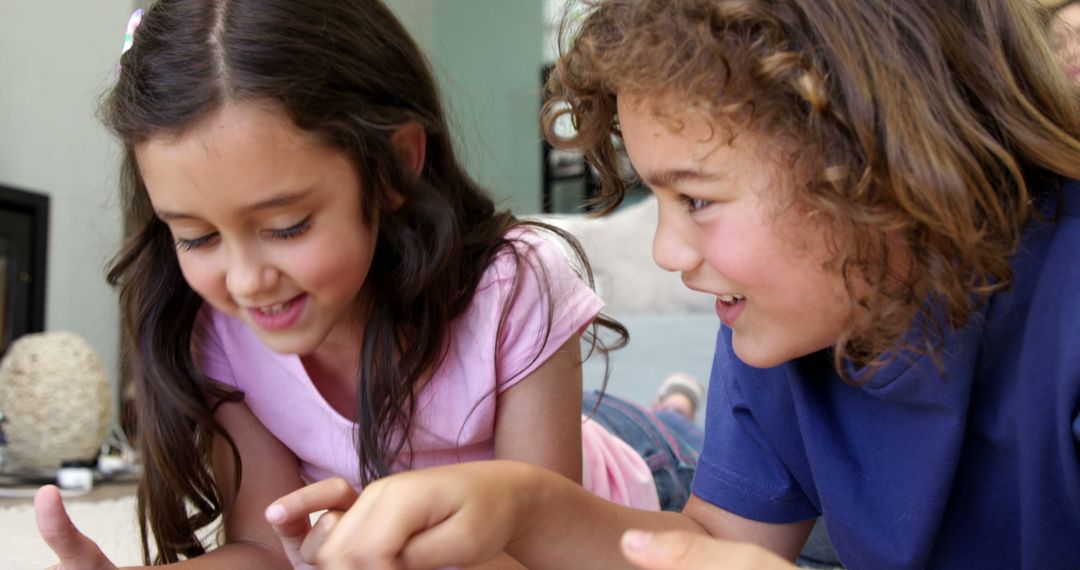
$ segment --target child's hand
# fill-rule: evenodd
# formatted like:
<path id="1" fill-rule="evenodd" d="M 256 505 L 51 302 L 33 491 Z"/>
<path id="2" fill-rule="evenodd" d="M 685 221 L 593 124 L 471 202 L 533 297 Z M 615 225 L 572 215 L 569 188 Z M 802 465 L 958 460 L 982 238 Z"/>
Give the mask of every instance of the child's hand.
<path id="1" fill-rule="evenodd" d="M 652 533 L 632 530 L 624 534 L 621 543 L 622 554 L 634 565 L 646 570 L 682 570 L 793 569 L 793 564 L 759 545 L 720 540 L 699 534 L 677 531 Z"/>
<path id="2" fill-rule="evenodd" d="M 315 563 L 315 555 L 346 510 L 354 504 L 358 495 L 348 482 L 338 476 L 306 486 L 279 499 L 267 509 L 266 516 L 277 535 L 294 569 L 311 568 Z M 321 515 L 313 526 L 310 522 L 310 514 L 324 510 L 328 511 Z"/>
<path id="3" fill-rule="evenodd" d="M 34 502 L 36 521 L 41 536 L 58 557 L 60 561 L 52 570 L 116 570 L 116 566 L 110 561 L 93 541 L 81 533 L 73 524 L 66 512 L 59 490 L 55 486 L 47 485 L 38 490 Z"/>
<path id="4" fill-rule="evenodd" d="M 268 520 L 295 540 L 296 532 L 309 513 L 325 509 L 348 509 L 327 533 L 316 523 L 316 530 L 308 534 L 299 550 L 307 562 L 317 562 L 320 569 L 337 570 L 364 568 L 403 568 L 414 570 L 473 565 L 485 562 L 497 556 L 513 538 L 519 520 L 515 498 L 508 467 L 503 462 L 486 461 L 406 472 L 382 479 L 368 486 L 357 500 L 348 505 L 349 497 L 344 481 L 331 479 L 307 486 L 281 498 L 268 508 Z"/>

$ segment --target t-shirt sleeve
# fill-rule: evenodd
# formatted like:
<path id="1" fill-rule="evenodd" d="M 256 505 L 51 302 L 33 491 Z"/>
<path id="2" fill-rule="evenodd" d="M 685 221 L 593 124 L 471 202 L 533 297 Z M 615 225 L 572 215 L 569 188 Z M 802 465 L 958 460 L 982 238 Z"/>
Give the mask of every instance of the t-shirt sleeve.
<path id="1" fill-rule="evenodd" d="M 692 488 L 696 496 L 720 508 L 746 518 L 769 523 L 786 523 L 811 519 L 820 514 L 791 473 L 778 451 L 787 452 L 801 444 L 798 430 L 792 427 L 783 442 L 776 434 L 786 431 L 783 427 L 788 421 L 783 414 L 793 414 L 789 391 L 785 400 L 786 379 L 771 377 L 770 371 L 752 369 L 739 362 L 731 350 L 730 341 L 722 330 L 719 336 L 709 388 L 704 446 L 699 461 Z M 745 380 L 752 388 L 769 392 L 755 399 L 744 396 L 740 380 Z"/>
<path id="2" fill-rule="evenodd" d="M 229 386 L 239 388 L 228 359 L 221 332 L 219 328 L 222 324 L 220 315 L 208 305 L 204 305 L 197 317 L 193 328 L 191 342 L 193 359 L 196 366 L 203 375 Z"/>
<path id="3" fill-rule="evenodd" d="M 582 332 L 602 310 L 603 302 L 575 271 L 561 252 L 543 238 L 526 232 L 513 240 L 519 256 L 504 254 L 499 259 L 501 277 L 498 282 L 503 300 L 499 309 L 502 324 L 497 345 L 497 391 L 501 393 L 527 376 L 545 362 L 552 354 L 573 336 Z"/>

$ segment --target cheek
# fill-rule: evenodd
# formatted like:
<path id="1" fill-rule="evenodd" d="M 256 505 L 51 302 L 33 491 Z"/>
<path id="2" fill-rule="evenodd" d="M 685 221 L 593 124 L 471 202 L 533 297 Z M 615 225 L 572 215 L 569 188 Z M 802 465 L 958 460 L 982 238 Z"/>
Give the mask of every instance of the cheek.
<path id="1" fill-rule="evenodd" d="M 825 257 L 818 252 L 816 256 L 808 251 L 806 257 L 799 263 L 788 265 L 785 271 L 778 271 L 773 283 L 776 302 L 770 314 L 782 317 L 778 322 L 781 327 L 786 328 L 794 334 L 793 347 L 797 349 L 793 356 L 798 356 L 826 348 L 835 344 L 847 325 L 849 317 L 850 302 L 842 276 L 824 268 Z"/>
<path id="2" fill-rule="evenodd" d="M 768 300 L 769 304 L 804 305 L 809 301 L 818 307 L 825 308 L 845 301 L 845 291 L 841 277 L 827 272 L 825 265 L 830 256 L 823 239 L 809 228 L 790 226 L 778 232 L 770 219 L 742 212 L 735 213 L 722 223 L 713 225 L 702 235 L 705 242 L 704 256 L 708 264 L 733 285 L 747 288 L 745 294 L 756 296 L 759 303 Z"/>
<path id="3" fill-rule="evenodd" d="M 345 269 L 349 265 L 343 265 L 338 261 L 324 257 L 320 257 L 316 255 L 297 259 L 290 264 L 291 274 L 295 276 L 305 289 L 330 293 L 335 295 L 339 292 L 348 288 L 348 280 L 345 276 L 352 271 Z"/>
<path id="4" fill-rule="evenodd" d="M 191 289 L 205 299 L 213 299 L 221 288 L 217 283 L 221 280 L 210 262 L 204 259 L 199 259 L 193 256 L 180 254 L 177 259 L 182 274 Z"/>
<path id="5" fill-rule="evenodd" d="M 351 298 L 357 294 L 367 276 L 370 267 L 372 252 L 369 244 L 365 241 L 345 242 L 333 239 L 312 241 L 309 246 L 292 252 L 290 263 L 290 273 L 302 280 L 302 285 L 308 289 L 322 291 L 329 296 Z"/>
<path id="6" fill-rule="evenodd" d="M 727 281 L 736 286 L 750 286 L 767 281 L 776 269 L 774 258 L 776 258 L 775 246 L 760 226 L 760 220 L 748 216 L 746 212 L 733 210 L 704 229 L 701 235 L 703 256 L 707 264 Z"/>

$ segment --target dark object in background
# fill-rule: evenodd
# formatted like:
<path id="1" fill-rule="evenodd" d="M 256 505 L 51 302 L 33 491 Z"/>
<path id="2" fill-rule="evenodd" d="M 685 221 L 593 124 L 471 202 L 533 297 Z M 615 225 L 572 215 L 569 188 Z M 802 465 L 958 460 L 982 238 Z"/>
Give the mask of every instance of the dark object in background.
<path id="1" fill-rule="evenodd" d="M 0 185 L 0 358 L 4 355 L 13 341 L 24 334 L 43 331 L 45 322 L 45 289 L 49 204 L 48 196 Z"/>

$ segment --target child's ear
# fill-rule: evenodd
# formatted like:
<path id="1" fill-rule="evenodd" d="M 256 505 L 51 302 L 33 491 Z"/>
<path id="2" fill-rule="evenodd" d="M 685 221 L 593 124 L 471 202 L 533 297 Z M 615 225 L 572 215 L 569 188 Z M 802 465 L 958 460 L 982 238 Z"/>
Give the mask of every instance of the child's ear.
<path id="1" fill-rule="evenodd" d="M 391 137 L 391 141 L 396 151 L 410 172 L 418 176 L 422 171 L 425 163 L 426 143 L 426 132 L 418 122 L 410 121 L 397 128 Z"/>

